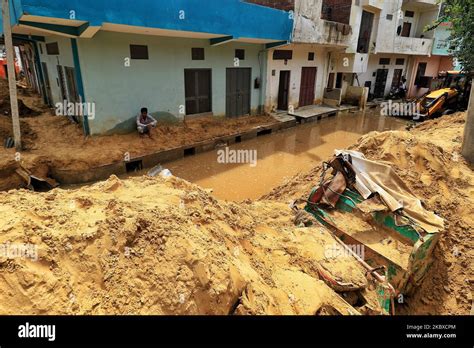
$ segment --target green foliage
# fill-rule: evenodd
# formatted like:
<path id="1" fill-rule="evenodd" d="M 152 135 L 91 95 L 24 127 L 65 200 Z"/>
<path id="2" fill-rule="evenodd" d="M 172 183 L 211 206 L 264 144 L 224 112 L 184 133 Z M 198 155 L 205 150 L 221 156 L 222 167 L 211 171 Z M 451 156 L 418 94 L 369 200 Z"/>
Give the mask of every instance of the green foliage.
<path id="1" fill-rule="evenodd" d="M 442 22 L 451 22 L 452 24 L 450 40 L 450 45 L 452 48 L 452 53 L 462 66 L 464 71 L 474 71 L 474 0 L 444 0 L 442 5 L 444 8 L 437 22 L 438 24 Z"/>

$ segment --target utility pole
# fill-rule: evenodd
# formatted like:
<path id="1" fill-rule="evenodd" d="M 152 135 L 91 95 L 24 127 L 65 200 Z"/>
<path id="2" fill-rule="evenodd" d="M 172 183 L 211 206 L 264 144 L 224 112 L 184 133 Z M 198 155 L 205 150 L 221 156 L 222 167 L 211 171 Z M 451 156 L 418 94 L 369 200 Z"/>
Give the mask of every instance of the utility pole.
<path id="1" fill-rule="evenodd" d="M 462 154 L 466 159 L 470 163 L 474 164 L 474 88 L 471 86 L 470 96 L 466 118 L 462 148 Z"/>
<path id="2" fill-rule="evenodd" d="M 17 151 L 21 151 L 22 148 L 21 143 L 21 136 L 19 116 L 17 96 L 16 81 L 15 68 L 14 51 L 11 28 L 9 6 L 9 0 L 2 0 L 2 7 L 3 25 L 5 45 L 6 46 L 8 79 L 12 121 L 15 146 Z"/>

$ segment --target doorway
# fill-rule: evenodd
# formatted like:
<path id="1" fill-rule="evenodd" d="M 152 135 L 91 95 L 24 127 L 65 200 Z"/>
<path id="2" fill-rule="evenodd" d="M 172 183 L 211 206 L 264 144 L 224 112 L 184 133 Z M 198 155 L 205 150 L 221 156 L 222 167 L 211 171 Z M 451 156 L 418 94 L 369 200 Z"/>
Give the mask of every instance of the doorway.
<path id="1" fill-rule="evenodd" d="M 299 101 L 299 107 L 307 105 L 311 105 L 314 103 L 315 91 L 315 84 L 316 80 L 317 68 L 315 67 L 302 67 L 301 78 L 300 88 Z"/>
<path id="2" fill-rule="evenodd" d="M 289 89 L 290 81 L 290 71 L 288 70 L 284 70 L 280 71 L 279 81 L 278 100 L 278 104 L 277 108 L 280 110 L 288 110 Z"/>
<path id="3" fill-rule="evenodd" d="M 251 83 L 251 68 L 226 68 L 226 117 L 233 117 L 250 114 L 250 101 Z"/>
<path id="4" fill-rule="evenodd" d="M 360 53 L 368 53 L 369 50 L 370 40 L 373 24 L 374 14 L 363 10 L 362 14 L 362 18 L 361 22 L 359 35 L 358 39 L 357 52 Z"/>
<path id="5" fill-rule="evenodd" d="M 45 62 L 43 62 L 41 63 L 44 76 L 44 80 L 46 92 L 47 105 L 52 106 L 53 101 L 49 75 L 47 65 Z"/>
<path id="6" fill-rule="evenodd" d="M 377 69 L 375 84 L 374 89 L 374 97 L 377 98 L 381 98 L 384 96 L 385 92 L 386 80 L 387 82 L 388 69 Z"/>
<path id="7" fill-rule="evenodd" d="M 394 73 L 392 81 L 391 87 L 397 88 L 400 86 L 402 74 L 403 69 L 394 69 Z"/>
<path id="8" fill-rule="evenodd" d="M 404 22 L 403 25 L 401 33 L 402 38 L 403 37 L 410 37 L 410 35 L 412 23 L 408 22 Z"/>
<path id="9" fill-rule="evenodd" d="M 62 101 L 66 101 L 68 100 L 64 73 L 63 68 L 61 65 L 57 65 L 58 79 L 58 84 L 59 84 Z"/>
<path id="10" fill-rule="evenodd" d="M 65 71 L 66 79 L 68 94 L 68 100 L 72 102 L 79 102 L 79 95 L 76 81 L 75 76 L 75 72 L 74 68 L 70 67 L 64 67 Z"/>
<path id="11" fill-rule="evenodd" d="M 211 112 L 212 108 L 211 95 L 211 69 L 185 69 L 185 101 L 186 115 L 197 114 L 202 113 Z"/>

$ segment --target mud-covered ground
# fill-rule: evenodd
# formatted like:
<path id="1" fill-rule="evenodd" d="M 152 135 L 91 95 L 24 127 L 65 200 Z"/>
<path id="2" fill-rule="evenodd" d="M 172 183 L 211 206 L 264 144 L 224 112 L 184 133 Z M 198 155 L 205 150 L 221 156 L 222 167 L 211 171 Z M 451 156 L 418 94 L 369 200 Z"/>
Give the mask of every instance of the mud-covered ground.
<path id="1" fill-rule="evenodd" d="M 236 118 L 208 117 L 190 118 L 183 123 L 173 124 L 159 123 L 155 129 L 153 139 L 146 137 L 140 137 L 136 131 L 128 134 L 84 137 L 81 126 L 72 122 L 66 117 L 53 115 L 53 111 L 43 105 L 40 98 L 27 90 L 18 96 L 28 110 L 34 111 L 34 117 L 28 112 L 21 114 L 21 129 L 23 149 L 19 158 L 17 152 L 14 148 L 6 149 L 2 146 L 5 138 L 13 136 L 9 105 L 8 90 L 4 80 L 0 80 L 0 139 L 2 143 L 0 150 L 0 191 L 20 187 L 23 183 L 20 177 L 13 173 L 20 165 L 39 177 L 49 177 L 52 167 L 61 169 L 74 170 L 82 170 L 149 154 L 168 149 L 250 130 L 256 127 L 273 124 L 277 121 L 271 116 L 247 116 Z"/>
<path id="2" fill-rule="evenodd" d="M 362 152 L 369 159 L 387 161 L 425 205 L 427 209 L 434 211 L 445 219 L 445 229 L 435 250 L 435 261 L 423 283 L 414 296 L 404 298 L 404 304 L 396 306 L 399 314 L 469 314 L 471 310 L 474 278 L 472 263 L 474 259 L 474 172 L 460 154 L 466 113 L 458 113 L 452 115 L 424 122 L 409 131 L 372 132 L 360 138 L 357 144 L 350 148 Z M 274 190 L 263 198 L 285 202 L 302 197 L 307 197 L 311 189 L 319 180 L 321 166 L 317 166 L 309 172 L 300 174 Z"/>

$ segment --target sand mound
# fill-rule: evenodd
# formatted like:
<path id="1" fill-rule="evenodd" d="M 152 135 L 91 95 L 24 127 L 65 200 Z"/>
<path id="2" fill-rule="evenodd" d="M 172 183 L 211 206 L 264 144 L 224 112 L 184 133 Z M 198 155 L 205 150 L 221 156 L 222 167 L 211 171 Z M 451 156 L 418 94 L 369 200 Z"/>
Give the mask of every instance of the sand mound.
<path id="1" fill-rule="evenodd" d="M 33 252 L 22 257 L 0 254 L 0 314 L 128 314 L 318 314 L 333 313 L 350 314 L 379 312 L 373 285 L 366 280 L 364 269 L 352 258 L 328 258 L 324 248 L 336 242 L 328 232 L 317 227 L 294 227 L 292 213 L 286 204 L 275 202 L 263 202 L 240 204 L 218 201 L 198 187 L 178 178 L 135 178 L 122 181 L 113 176 L 109 180 L 73 191 L 55 189 L 47 193 L 34 193 L 23 190 L 0 193 L 0 246 L 32 245 L 37 247 L 36 259 Z M 338 294 L 318 276 L 321 268 L 342 282 L 352 284 L 353 291 Z M 365 298 L 363 306 L 357 298 L 361 296 Z"/>
<path id="2" fill-rule="evenodd" d="M 404 305 L 399 305 L 397 309 L 398 313 L 413 314 L 469 314 L 472 304 L 472 284 L 474 280 L 472 269 L 472 261 L 474 257 L 474 241 L 472 233 L 474 222 L 474 173 L 460 154 L 465 118 L 465 112 L 452 115 L 425 122 L 409 131 L 372 132 L 360 138 L 359 142 L 350 148 L 364 153 L 367 158 L 384 161 L 392 165 L 397 173 L 423 202 L 428 210 L 432 210 L 445 219 L 445 229 L 435 250 L 435 261 L 421 286 L 412 298 L 407 298 Z M 311 188 L 319 182 L 320 167 L 315 167 L 311 172 L 301 174 L 271 192 L 264 198 L 285 201 L 307 196 Z"/>

